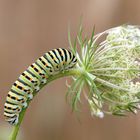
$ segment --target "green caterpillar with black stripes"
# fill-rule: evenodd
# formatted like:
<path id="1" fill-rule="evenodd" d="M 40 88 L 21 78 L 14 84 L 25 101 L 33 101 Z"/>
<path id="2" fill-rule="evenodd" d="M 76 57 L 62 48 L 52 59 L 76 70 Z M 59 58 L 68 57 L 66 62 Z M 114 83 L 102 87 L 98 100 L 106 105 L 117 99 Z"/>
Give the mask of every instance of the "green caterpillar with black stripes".
<path id="1" fill-rule="evenodd" d="M 57 48 L 59 49 L 54 49 L 46 53 L 42 56 L 36 60 L 36 62 L 30 65 L 19 77 L 14 83 L 11 88 L 7 95 L 6 100 L 4 107 L 4 112 L 5 120 L 11 124 L 11 125 L 15 125 L 19 123 L 18 122 L 19 115 L 22 110 L 22 108 L 26 108 L 28 106 L 27 104 L 27 100 L 32 100 L 34 91 L 39 91 L 41 85 L 46 83 L 48 78 L 63 71 L 66 71 L 72 68 L 76 65 L 77 60 L 75 55 L 70 51 L 62 48 Z"/>

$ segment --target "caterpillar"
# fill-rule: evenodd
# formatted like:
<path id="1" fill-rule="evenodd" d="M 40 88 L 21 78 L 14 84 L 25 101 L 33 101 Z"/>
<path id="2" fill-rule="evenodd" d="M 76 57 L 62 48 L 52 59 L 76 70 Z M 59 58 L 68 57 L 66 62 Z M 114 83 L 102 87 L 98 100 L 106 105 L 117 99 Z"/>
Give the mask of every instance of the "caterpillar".
<path id="1" fill-rule="evenodd" d="M 7 95 L 5 104 L 4 105 L 4 114 L 5 120 L 11 124 L 11 125 L 15 125 L 19 123 L 18 122 L 19 115 L 23 108 L 25 108 L 28 106 L 27 103 L 28 100 L 32 100 L 33 98 L 33 92 L 35 91 L 39 91 L 41 85 L 46 83 L 48 78 L 63 71 L 69 70 L 69 69 L 73 68 L 76 64 L 77 60 L 75 56 L 71 51 L 61 48 L 56 48 L 58 49 L 54 49 L 46 53 L 42 56 L 40 57 L 24 71 L 14 83 L 11 88 Z"/>

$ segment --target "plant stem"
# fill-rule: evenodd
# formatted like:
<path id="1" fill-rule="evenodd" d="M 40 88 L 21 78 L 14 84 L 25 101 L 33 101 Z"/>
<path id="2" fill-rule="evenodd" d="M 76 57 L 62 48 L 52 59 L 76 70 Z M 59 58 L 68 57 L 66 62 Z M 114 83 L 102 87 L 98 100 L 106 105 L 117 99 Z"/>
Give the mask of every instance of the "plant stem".
<path id="1" fill-rule="evenodd" d="M 41 86 L 40 88 L 42 88 L 49 83 L 54 80 L 64 77 L 68 76 L 81 75 L 82 73 L 83 72 L 77 69 L 73 69 L 71 70 L 62 72 L 53 76 L 50 76 L 47 80 L 46 84 Z M 9 140 L 16 140 L 17 135 L 19 131 L 19 129 L 25 114 L 27 108 L 23 109 L 20 113 L 18 123 L 18 124 L 14 126 L 13 127 L 11 134 L 9 138 Z M 28 101 L 27 102 L 28 106 L 29 104 L 31 101 L 32 100 Z M 33 95 L 35 96 L 37 92 L 34 92 Z"/>

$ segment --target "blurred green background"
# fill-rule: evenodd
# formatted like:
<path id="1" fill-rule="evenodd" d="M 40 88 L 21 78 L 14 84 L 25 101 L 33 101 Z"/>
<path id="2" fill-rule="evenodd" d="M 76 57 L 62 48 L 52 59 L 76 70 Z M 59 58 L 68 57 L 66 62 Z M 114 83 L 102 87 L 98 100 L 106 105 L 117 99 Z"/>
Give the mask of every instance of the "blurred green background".
<path id="1" fill-rule="evenodd" d="M 61 47 L 67 48 L 68 44 L 67 37 L 68 25 L 70 22 L 72 36 L 76 35 L 81 15 L 83 18 L 83 24 L 85 29 L 85 33 L 90 34 L 93 26 L 96 25 L 96 33 L 100 32 L 112 27 L 126 23 L 131 24 L 140 24 L 140 0 L 64 0 L 0 0 L 0 136 L 0 140 L 7 140 L 7 138 L 1 138 L 4 135 L 8 135 L 11 128 L 9 124 L 4 121 L 3 114 L 3 106 L 8 92 L 13 82 L 18 78 L 19 74 L 27 68 L 27 66 L 36 60 L 40 56 L 51 49 Z M 21 140 L 140 140 L 140 115 L 131 115 L 124 118 L 111 116 L 107 116 L 103 119 L 93 118 L 91 116 L 86 102 L 84 101 L 82 105 L 82 113 L 78 114 L 78 119 L 76 113 L 72 113 L 69 105 L 65 100 L 65 94 L 67 89 L 65 85 L 65 78 L 56 81 L 52 83 L 39 92 L 39 95 L 34 98 L 27 111 L 21 127 Z"/>

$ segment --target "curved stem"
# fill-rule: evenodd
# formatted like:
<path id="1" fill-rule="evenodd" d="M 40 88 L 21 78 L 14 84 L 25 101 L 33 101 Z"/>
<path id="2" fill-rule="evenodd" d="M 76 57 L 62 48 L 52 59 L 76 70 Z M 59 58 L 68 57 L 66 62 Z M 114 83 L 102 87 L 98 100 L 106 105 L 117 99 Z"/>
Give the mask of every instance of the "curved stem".
<path id="1" fill-rule="evenodd" d="M 52 81 L 57 79 L 60 78 L 67 76 L 81 75 L 82 73 L 83 72 L 77 69 L 70 69 L 72 70 L 62 72 L 53 76 L 50 76 L 47 81 L 46 84 L 41 86 L 40 88 L 42 88 L 46 85 Z M 27 108 L 23 109 L 20 113 L 19 117 L 19 121 L 17 125 L 13 126 L 13 128 L 11 134 L 9 138 L 9 140 L 16 140 L 17 135 L 19 131 L 20 126 L 22 122 L 24 116 Z M 32 100 L 28 101 L 27 100 L 28 106 L 29 104 L 31 101 Z M 35 96 L 37 92 L 34 92 L 33 95 Z"/>

